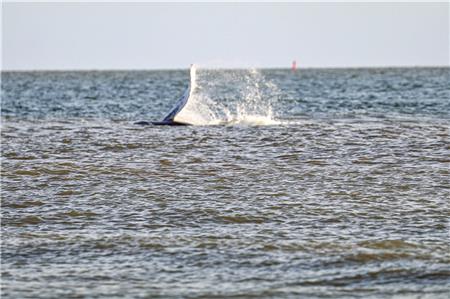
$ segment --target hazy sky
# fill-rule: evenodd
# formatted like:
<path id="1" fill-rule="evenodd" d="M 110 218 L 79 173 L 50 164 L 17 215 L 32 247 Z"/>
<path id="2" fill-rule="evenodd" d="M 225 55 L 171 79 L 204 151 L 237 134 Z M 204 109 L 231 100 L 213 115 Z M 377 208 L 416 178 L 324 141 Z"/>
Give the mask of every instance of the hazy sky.
<path id="1" fill-rule="evenodd" d="M 121 69 L 186 68 L 191 62 L 206 66 L 239 67 L 289 67 L 294 58 L 300 67 L 404 66 L 425 65 L 449 65 L 449 3 L 199 3 L 2 3 L 2 68 L 7 70 L 60 69 Z"/>

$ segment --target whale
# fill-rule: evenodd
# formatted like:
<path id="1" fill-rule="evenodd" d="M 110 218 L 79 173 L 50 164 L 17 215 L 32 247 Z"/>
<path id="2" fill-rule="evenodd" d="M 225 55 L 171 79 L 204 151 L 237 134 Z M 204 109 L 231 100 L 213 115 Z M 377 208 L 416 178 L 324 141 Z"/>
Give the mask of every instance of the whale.
<path id="1" fill-rule="evenodd" d="M 177 117 L 180 113 L 186 106 L 191 96 L 192 85 L 195 84 L 195 66 L 191 64 L 190 73 L 190 82 L 188 86 L 180 98 L 176 102 L 174 106 L 164 118 L 160 121 L 138 121 L 133 124 L 140 125 L 159 125 L 178 126 L 182 126 L 191 125 L 189 122 L 182 118 Z"/>
<path id="2" fill-rule="evenodd" d="M 181 111 L 184 108 L 187 103 L 189 99 L 191 89 L 190 84 L 183 94 L 178 100 L 175 105 L 170 111 L 163 119 L 162 121 L 139 121 L 134 123 L 137 125 L 168 125 L 172 126 L 183 125 L 189 125 L 189 123 L 179 122 L 181 121 L 176 121 L 175 118 Z"/>

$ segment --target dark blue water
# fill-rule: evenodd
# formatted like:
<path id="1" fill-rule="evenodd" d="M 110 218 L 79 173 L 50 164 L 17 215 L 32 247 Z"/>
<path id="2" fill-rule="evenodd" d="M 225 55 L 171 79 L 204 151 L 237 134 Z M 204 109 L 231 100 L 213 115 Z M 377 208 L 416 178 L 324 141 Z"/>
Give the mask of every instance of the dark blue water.
<path id="1" fill-rule="evenodd" d="M 404 69 L 355 69 L 301 70 L 295 73 L 285 70 L 262 70 L 261 75 L 278 87 L 278 92 L 268 95 L 277 99 L 276 111 L 278 119 L 293 118 L 416 118 L 420 117 L 446 119 L 450 118 L 450 89 L 447 84 L 450 80 L 450 72 L 448 68 L 406 68 Z M 86 118 L 113 120 L 133 120 L 141 118 L 161 118 L 170 108 L 189 82 L 189 71 L 174 71 L 80 72 L 10 72 L 2 73 L 2 117 L 34 119 Z M 216 92 L 215 97 L 222 100 L 231 100 L 234 86 L 226 85 L 231 89 L 229 98 L 224 98 L 223 93 Z M 227 71 L 236 74 L 234 84 L 239 81 L 239 73 L 244 71 Z M 221 77 L 216 75 L 213 82 L 220 82 Z"/>
<path id="2" fill-rule="evenodd" d="M 204 103 L 237 111 L 234 107 L 255 111 L 254 103 L 272 107 L 274 123 L 228 123 L 224 125 L 177 127 L 133 126 L 135 120 L 161 120 L 189 83 L 189 71 L 63 72 L 3 72 L 1 86 L 1 190 L 2 242 L 1 246 L 2 298 L 406 298 L 448 298 L 450 294 L 450 148 L 449 137 L 450 109 L 449 68 L 403 69 L 359 69 L 299 70 L 225 71 L 199 70 L 198 93 L 206 98 Z"/>

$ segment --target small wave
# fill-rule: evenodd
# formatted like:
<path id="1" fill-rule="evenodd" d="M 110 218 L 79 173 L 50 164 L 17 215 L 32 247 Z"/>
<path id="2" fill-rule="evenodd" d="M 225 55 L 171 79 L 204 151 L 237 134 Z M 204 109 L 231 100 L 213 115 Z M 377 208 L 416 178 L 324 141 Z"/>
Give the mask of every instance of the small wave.
<path id="1" fill-rule="evenodd" d="M 347 257 L 348 262 L 349 261 L 365 263 L 379 261 L 385 261 L 401 259 L 409 258 L 414 255 L 406 252 L 359 252 Z"/>
<path id="2" fill-rule="evenodd" d="M 366 241 L 360 242 L 359 245 L 366 248 L 375 249 L 389 249 L 394 250 L 408 248 L 414 248 L 418 247 L 418 245 L 410 242 L 407 242 L 403 240 L 398 240 L 392 239 L 394 240 L 386 240 Z"/>
<path id="3" fill-rule="evenodd" d="M 31 155 L 20 155 L 19 153 L 11 152 L 10 153 L 6 153 L 5 152 L 4 157 L 12 160 L 32 160 L 36 159 L 36 157 Z"/>
<path id="4" fill-rule="evenodd" d="M 7 203 L 3 205 L 14 209 L 20 209 L 34 207 L 38 207 L 44 205 L 44 203 L 40 201 L 36 200 L 32 200 L 28 201 L 11 203 Z"/>
<path id="5" fill-rule="evenodd" d="M 38 225 L 42 223 L 43 221 L 43 219 L 37 216 L 32 215 L 28 215 L 18 220 L 15 224 L 18 226 L 36 225 Z"/>
<path id="6" fill-rule="evenodd" d="M 18 170 L 14 172 L 15 175 L 22 176 L 38 176 L 42 174 L 38 171 L 34 170 Z"/>
<path id="7" fill-rule="evenodd" d="M 235 224 L 245 224 L 254 223 L 258 224 L 262 223 L 267 219 L 265 219 L 261 217 L 250 216 L 240 215 L 236 215 L 232 216 L 228 215 L 227 216 L 223 216 L 219 217 L 226 223 Z"/>
<path id="8" fill-rule="evenodd" d="M 62 191 L 61 191 L 57 193 L 56 194 L 56 195 L 61 196 L 68 196 L 81 194 L 81 192 L 80 191 L 70 190 L 64 190 Z"/>
<path id="9" fill-rule="evenodd" d="M 59 214 L 59 216 L 66 217 L 93 217 L 98 216 L 98 214 L 90 211 L 80 211 L 72 210 L 68 212 L 66 212 Z"/>

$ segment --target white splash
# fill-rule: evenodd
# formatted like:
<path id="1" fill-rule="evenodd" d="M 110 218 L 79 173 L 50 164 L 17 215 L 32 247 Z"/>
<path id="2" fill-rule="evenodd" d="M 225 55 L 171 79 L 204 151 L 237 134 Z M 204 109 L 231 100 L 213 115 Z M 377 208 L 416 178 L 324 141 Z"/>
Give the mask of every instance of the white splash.
<path id="1" fill-rule="evenodd" d="M 191 84 L 190 97 L 188 102 L 181 112 L 177 116 L 177 121 L 197 125 L 254 125 L 258 126 L 263 125 L 273 125 L 281 123 L 275 119 L 272 106 L 274 95 L 278 90 L 275 85 L 268 81 L 255 69 L 247 70 L 202 69 L 199 73 L 196 65 L 191 65 Z"/>

